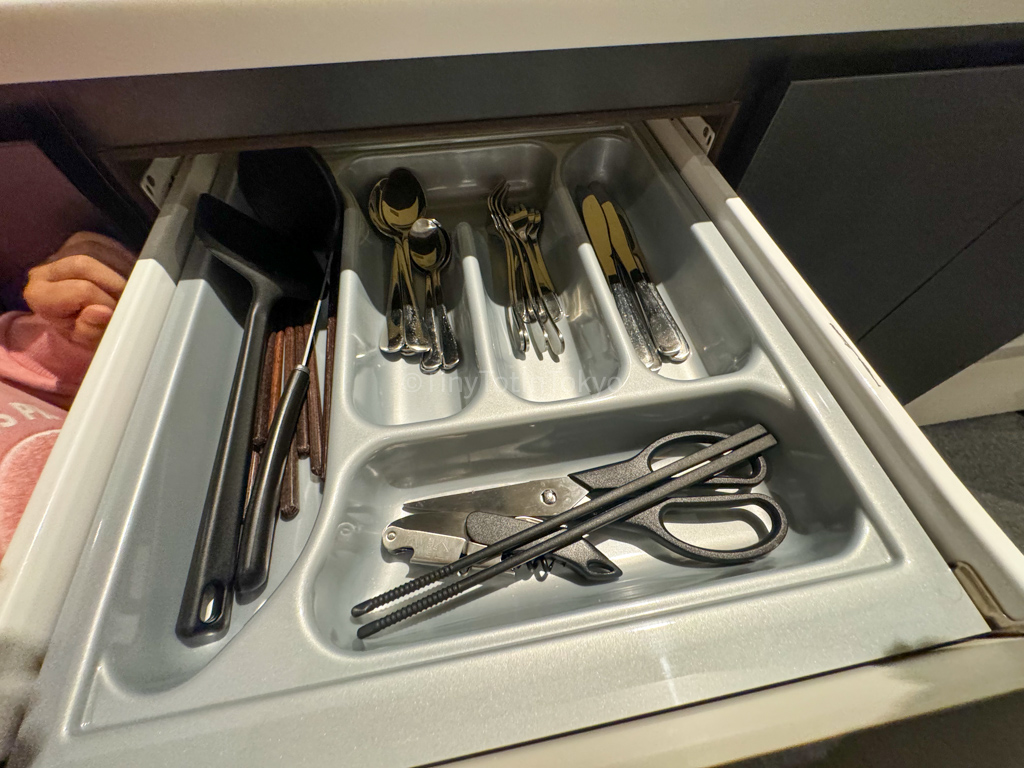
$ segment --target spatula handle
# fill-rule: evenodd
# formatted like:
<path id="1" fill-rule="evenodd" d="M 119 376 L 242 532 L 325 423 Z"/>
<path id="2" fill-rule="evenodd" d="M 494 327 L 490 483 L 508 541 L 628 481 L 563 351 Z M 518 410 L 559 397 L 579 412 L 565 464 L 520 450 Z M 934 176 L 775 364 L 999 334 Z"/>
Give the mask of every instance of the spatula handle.
<path id="1" fill-rule="evenodd" d="M 228 629 L 233 601 L 232 590 L 240 528 L 249 468 L 254 416 L 270 310 L 277 296 L 254 290 L 215 461 L 176 626 L 177 635 L 185 644 L 196 645 L 212 641 L 224 635 Z"/>
<path id="2" fill-rule="evenodd" d="M 282 485 L 283 472 L 309 386 L 309 369 L 300 365 L 293 370 L 286 385 L 269 430 L 269 434 L 242 528 L 235 582 L 240 598 L 246 598 L 259 592 L 265 585 L 269 574 L 272 546 Z"/>

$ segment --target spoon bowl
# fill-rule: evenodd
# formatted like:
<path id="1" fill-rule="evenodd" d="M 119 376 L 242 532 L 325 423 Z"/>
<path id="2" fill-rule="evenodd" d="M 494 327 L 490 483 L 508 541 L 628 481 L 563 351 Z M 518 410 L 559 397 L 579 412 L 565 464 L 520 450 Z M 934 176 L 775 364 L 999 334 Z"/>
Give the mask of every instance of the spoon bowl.
<path id="1" fill-rule="evenodd" d="M 396 240 L 401 236 L 389 227 L 384 221 L 381 214 L 381 197 L 386 178 L 381 178 L 374 186 L 371 190 L 368 201 L 367 208 L 368 215 L 372 225 L 378 230 L 378 232 L 386 237 Z"/>
<path id="2" fill-rule="evenodd" d="M 380 211 L 383 222 L 394 231 L 403 236 L 407 235 L 412 226 L 421 216 L 426 207 L 426 196 L 418 180 L 410 170 L 403 168 L 397 168 L 392 171 L 384 181 L 380 199 Z"/>
<path id="3" fill-rule="evenodd" d="M 413 223 L 406 237 L 412 261 L 418 269 L 425 274 L 427 302 L 425 324 L 430 330 L 434 347 L 420 364 L 425 372 L 437 369 L 431 366 L 438 364 L 446 370 L 454 369 L 461 360 L 457 341 L 448 318 L 442 290 L 441 273 L 451 260 L 452 245 L 450 235 L 436 219 L 420 218 Z"/>

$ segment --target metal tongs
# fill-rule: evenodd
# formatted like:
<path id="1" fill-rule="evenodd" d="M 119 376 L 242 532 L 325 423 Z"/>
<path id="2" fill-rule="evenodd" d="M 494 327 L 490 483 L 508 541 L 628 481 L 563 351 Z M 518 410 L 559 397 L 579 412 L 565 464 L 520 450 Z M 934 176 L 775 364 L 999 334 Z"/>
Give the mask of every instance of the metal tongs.
<path id="1" fill-rule="evenodd" d="M 536 502 L 521 511 L 529 519 L 513 519 L 514 527 L 519 529 L 500 539 L 460 555 L 454 561 L 353 607 L 352 615 L 358 617 L 472 566 L 494 560 L 493 564 L 438 589 L 420 599 L 359 628 L 358 637 L 365 638 L 424 611 L 508 571 L 556 553 L 563 555 L 563 561 L 574 562 L 596 579 L 614 578 L 620 573 L 617 567 L 591 548 L 568 553 L 566 549 L 583 541 L 585 536 L 607 526 L 629 520 L 630 525 L 646 531 L 674 551 L 704 562 L 723 563 L 747 562 L 765 556 L 779 545 L 788 531 L 788 522 L 780 507 L 768 496 L 751 493 L 749 503 L 757 503 L 768 515 L 772 528 L 751 546 L 736 550 L 712 550 L 694 546 L 673 536 L 665 526 L 663 516 L 669 502 L 689 498 L 683 490 L 711 481 L 732 467 L 754 461 L 753 478 L 762 479 L 760 454 L 778 442 L 762 425 L 756 425 L 734 435 L 726 436 L 695 452 L 654 470 L 649 463 L 653 452 L 668 440 L 678 439 L 679 433 L 655 442 L 631 460 L 570 476 L 569 481 L 583 490 L 577 501 L 588 491 L 603 491 L 593 498 L 544 519 L 538 519 Z M 538 488 L 542 505 L 555 493 L 554 504 L 559 504 L 556 488 Z M 572 486 L 562 484 L 560 492 L 573 494 Z M 467 527 L 473 516 L 472 511 L 466 515 Z M 730 501 L 734 507 L 738 501 L 734 495 Z M 457 508 L 458 495 L 452 499 Z"/>

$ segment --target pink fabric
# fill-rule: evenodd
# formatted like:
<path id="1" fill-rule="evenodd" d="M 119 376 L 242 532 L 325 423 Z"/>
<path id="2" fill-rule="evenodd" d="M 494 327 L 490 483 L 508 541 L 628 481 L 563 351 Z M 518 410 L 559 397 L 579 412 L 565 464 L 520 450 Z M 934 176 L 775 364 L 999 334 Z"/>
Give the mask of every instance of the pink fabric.
<path id="1" fill-rule="evenodd" d="M 66 416 L 63 406 L 69 406 L 89 366 L 93 353 L 75 345 L 55 333 L 47 322 L 31 313 L 11 312 L 0 316 L 0 560 L 5 552 Z"/>
<path id="2" fill-rule="evenodd" d="M 10 312 L 0 315 L 0 380 L 16 386 L 46 401 L 65 408 L 69 407 L 91 362 L 93 352 L 72 343 L 54 331 L 49 322 L 35 315 L 23 312 Z"/>

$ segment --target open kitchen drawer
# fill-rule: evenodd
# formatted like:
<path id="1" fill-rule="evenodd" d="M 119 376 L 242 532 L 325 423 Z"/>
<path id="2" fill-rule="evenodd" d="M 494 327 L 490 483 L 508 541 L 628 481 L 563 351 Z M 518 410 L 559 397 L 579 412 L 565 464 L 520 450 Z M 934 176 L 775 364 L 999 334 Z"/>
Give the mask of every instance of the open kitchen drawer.
<path id="1" fill-rule="evenodd" d="M 980 636 L 1010 617 L 971 601 L 947 562 L 968 561 L 1006 614 L 1024 616 L 1024 560 L 936 455 L 772 243 L 676 122 L 657 121 L 582 130 L 321 148 L 347 197 L 330 446 L 324 490 L 307 481 L 299 520 L 278 526 L 270 583 L 258 600 L 236 608 L 228 635 L 210 645 L 188 648 L 174 636 L 174 625 L 241 333 L 238 296 L 180 215 L 174 227 L 154 230 L 148 249 L 189 254 L 165 314 L 44 665 L 20 744 L 37 765 L 179 765 L 186 761 L 246 765 L 299 764 L 421 765 L 501 748 L 818 675 Z M 380 532 L 407 500 L 449 491 L 554 475 L 621 459 L 667 431 L 692 428 L 731 430 L 761 421 L 780 438 L 769 488 L 785 505 L 793 530 L 780 548 L 757 563 L 723 569 L 683 567 L 630 543 L 600 543 L 625 573 L 616 583 L 583 586 L 558 578 L 521 580 L 365 642 L 356 639 L 350 605 L 404 580 L 410 567 L 381 553 Z M 425 183 L 430 208 L 454 234 L 457 254 L 446 289 L 466 361 L 458 370 L 432 377 L 378 352 L 387 250 L 365 219 L 361 206 L 372 182 L 398 164 L 412 168 Z M 498 175 L 509 178 L 515 194 L 544 208 L 544 250 L 567 307 L 567 351 L 560 361 L 520 359 L 506 353 L 496 243 L 488 236 L 483 198 Z M 573 188 L 600 179 L 629 215 L 661 290 L 695 349 L 691 360 L 653 374 L 636 360 L 573 203 Z M 180 206 L 204 189 L 235 203 L 232 156 L 194 158 L 178 180 L 169 205 Z"/>

